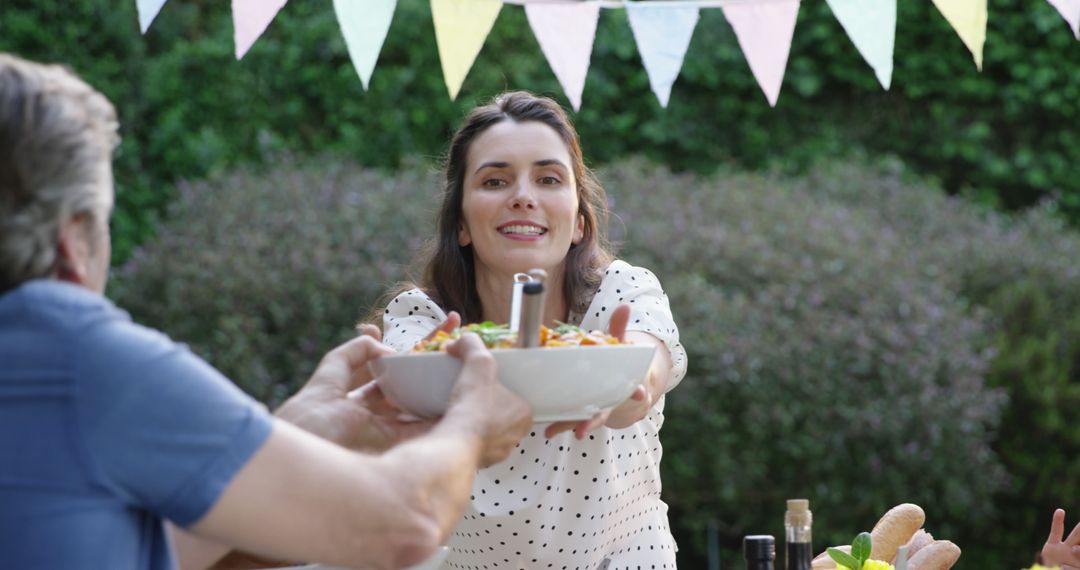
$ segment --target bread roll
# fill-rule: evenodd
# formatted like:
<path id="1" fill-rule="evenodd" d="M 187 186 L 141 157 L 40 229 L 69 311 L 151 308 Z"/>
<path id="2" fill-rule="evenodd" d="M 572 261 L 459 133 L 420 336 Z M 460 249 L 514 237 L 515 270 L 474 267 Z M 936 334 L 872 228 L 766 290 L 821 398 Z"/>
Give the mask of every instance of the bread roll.
<path id="1" fill-rule="evenodd" d="M 922 508 L 915 504 L 905 503 L 892 508 L 878 521 L 871 532 L 872 546 L 870 558 L 876 560 L 892 563 L 900 546 L 908 542 L 921 527 L 925 521 L 925 514 Z"/>
<path id="2" fill-rule="evenodd" d="M 920 550 L 934 541 L 933 536 L 925 530 L 919 529 L 907 543 L 908 549 L 908 558 L 909 560 Z"/>
<path id="3" fill-rule="evenodd" d="M 812 560 L 812 570 L 835 570 L 837 566 L 836 562 L 825 551 Z M 852 546 L 848 545 L 834 547 L 849 554 L 850 554 Z"/>
<path id="4" fill-rule="evenodd" d="M 949 570 L 955 563 L 961 555 L 961 551 L 959 547 L 950 541 L 944 540 L 938 540 L 920 549 L 914 556 L 909 559 L 908 570 Z"/>

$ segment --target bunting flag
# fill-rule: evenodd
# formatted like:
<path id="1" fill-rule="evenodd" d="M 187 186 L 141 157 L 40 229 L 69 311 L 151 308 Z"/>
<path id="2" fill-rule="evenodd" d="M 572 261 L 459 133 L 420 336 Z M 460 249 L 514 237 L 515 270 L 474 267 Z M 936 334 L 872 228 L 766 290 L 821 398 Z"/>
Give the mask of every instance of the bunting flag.
<path id="1" fill-rule="evenodd" d="M 355 69 L 361 80 L 364 90 L 368 89 L 369 82 L 392 20 L 397 0 L 334 0 L 333 4 L 346 45 Z"/>
<path id="2" fill-rule="evenodd" d="M 721 9 L 734 31 L 754 76 L 765 94 L 771 106 L 775 106 L 783 80 L 800 4 L 798 0 L 776 1 L 753 3 L 735 3 L 722 5 Z"/>
<path id="3" fill-rule="evenodd" d="M 140 25 L 141 33 L 145 34 L 153 21 L 161 10 L 166 0 L 137 0 L 137 9 Z"/>
<path id="4" fill-rule="evenodd" d="M 688 6 L 678 5 L 665 6 L 661 3 L 651 3 L 627 2 L 625 6 L 632 32 L 636 42 L 653 91 L 662 106 L 666 108 L 673 85 L 681 69 L 683 61 L 699 17 L 699 8 L 695 5 Z"/>
<path id="5" fill-rule="evenodd" d="M 286 4 L 287 0 L 232 0 L 232 7 L 234 24 L 236 59 L 240 60 L 264 32 L 282 7 Z"/>
<path id="6" fill-rule="evenodd" d="M 987 9 L 987 0 L 933 0 L 934 4 L 958 34 L 965 45 L 972 54 L 978 70 L 981 71 L 983 59 L 983 48 L 985 43 L 988 14 Z"/>
<path id="7" fill-rule="evenodd" d="M 890 88 L 893 66 L 895 35 L 897 16 L 897 0 L 826 0 L 829 6 L 866 62 L 873 68 L 880 83 L 886 91 Z"/>
<path id="8" fill-rule="evenodd" d="M 599 16 L 599 4 L 592 2 L 526 4 L 525 9 L 529 24 L 547 60 L 575 111 L 580 109 L 582 94 L 590 62 L 594 39 Z"/>
<path id="9" fill-rule="evenodd" d="M 720 8 L 731 26 L 754 77 L 771 107 L 776 105 L 781 90 L 801 0 L 430 0 L 438 50 L 445 82 L 451 99 L 456 99 L 504 4 L 522 5 L 533 33 L 574 110 L 581 109 L 583 89 L 590 66 L 600 9 L 624 9 L 653 92 L 662 107 L 667 106 L 700 17 L 700 10 Z M 886 91 L 891 87 L 897 20 L 897 0 L 826 0 L 836 18 Z M 395 13 L 397 0 L 332 0 L 341 31 L 356 71 L 366 91 Z M 937 8 L 964 43 L 981 72 L 987 31 L 988 0 L 932 0 Z M 289 0 L 232 0 L 236 59 L 242 59 Z M 1080 41 L 1080 0 L 1047 0 L 1065 19 L 1076 38 Z M 140 30 L 145 34 L 168 0 L 136 0 Z"/>
<path id="10" fill-rule="evenodd" d="M 480 51 L 494 23 L 503 4 L 501 0 L 430 0 L 437 44 L 445 81 L 451 98 L 455 99 L 468 72 Z"/>
<path id="11" fill-rule="evenodd" d="M 1068 23 L 1073 32 L 1076 39 L 1080 40 L 1080 0 L 1048 0 L 1058 11 L 1061 15 Z"/>

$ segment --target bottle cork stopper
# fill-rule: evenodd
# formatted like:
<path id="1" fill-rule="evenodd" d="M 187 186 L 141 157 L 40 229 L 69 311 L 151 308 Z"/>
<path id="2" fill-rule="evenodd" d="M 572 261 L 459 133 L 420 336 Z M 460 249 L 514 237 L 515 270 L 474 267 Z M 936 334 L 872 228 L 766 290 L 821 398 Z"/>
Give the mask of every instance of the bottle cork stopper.
<path id="1" fill-rule="evenodd" d="M 809 501 L 806 499 L 790 499 L 786 501 L 788 510 L 796 513 L 807 512 L 809 509 Z"/>

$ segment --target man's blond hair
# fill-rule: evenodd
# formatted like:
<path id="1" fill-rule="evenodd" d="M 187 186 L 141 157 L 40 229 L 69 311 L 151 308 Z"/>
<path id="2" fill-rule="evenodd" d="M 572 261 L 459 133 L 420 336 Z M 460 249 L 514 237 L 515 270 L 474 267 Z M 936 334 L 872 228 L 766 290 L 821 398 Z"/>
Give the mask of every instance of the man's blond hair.
<path id="1" fill-rule="evenodd" d="M 57 262 L 57 247 L 61 225 L 73 216 L 86 215 L 96 218 L 108 215 L 111 204 L 111 156 L 119 141 L 117 117 L 114 107 L 105 97 L 63 66 L 39 64 L 0 52 L 0 294 L 26 281 L 51 276 Z"/>

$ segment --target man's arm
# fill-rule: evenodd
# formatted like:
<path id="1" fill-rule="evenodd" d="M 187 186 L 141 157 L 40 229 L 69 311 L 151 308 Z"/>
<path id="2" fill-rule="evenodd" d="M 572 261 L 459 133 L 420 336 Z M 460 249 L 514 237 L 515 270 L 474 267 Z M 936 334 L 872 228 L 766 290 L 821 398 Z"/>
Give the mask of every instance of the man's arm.
<path id="1" fill-rule="evenodd" d="M 467 335 L 450 350 L 465 361 L 446 417 L 429 433 L 399 445 L 380 456 L 369 456 L 349 451 L 281 421 L 276 421 L 269 439 L 232 480 L 215 506 L 190 529 L 201 537 L 267 556 L 295 560 L 313 560 L 348 566 L 395 568 L 423 561 L 447 538 L 467 505 L 475 469 L 505 458 L 532 424 L 527 405 L 496 382 L 493 359 L 475 335 Z M 352 374 L 364 368 L 376 342 L 361 338 L 350 342 L 328 355 L 319 368 L 336 368 L 335 374 Z M 178 550 L 186 544 L 206 548 L 206 543 L 178 540 Z M 179 552 L 180 559 L 194 560 L 199 552 Z"/>

